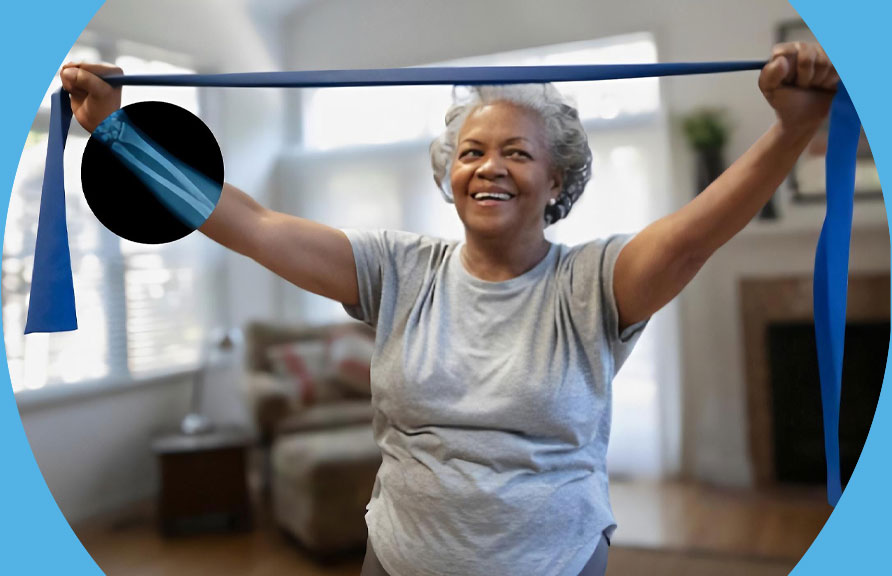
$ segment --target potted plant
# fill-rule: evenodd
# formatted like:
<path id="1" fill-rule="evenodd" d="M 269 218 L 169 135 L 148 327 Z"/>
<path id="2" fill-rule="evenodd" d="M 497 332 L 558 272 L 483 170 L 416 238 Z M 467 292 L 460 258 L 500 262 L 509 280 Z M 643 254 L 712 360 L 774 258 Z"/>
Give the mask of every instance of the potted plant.
<path id="1" fill-rule="evenodd" d="M 729 137 L 730 127 L 725 109 L 703 107 L 693 111 L 682 118 L 682 128 L 689 145 L 696 152 L 697 172 L 697 193 L 703 190 L 717 178 L 725 170 L 724 155 L 724 148 Z"/>

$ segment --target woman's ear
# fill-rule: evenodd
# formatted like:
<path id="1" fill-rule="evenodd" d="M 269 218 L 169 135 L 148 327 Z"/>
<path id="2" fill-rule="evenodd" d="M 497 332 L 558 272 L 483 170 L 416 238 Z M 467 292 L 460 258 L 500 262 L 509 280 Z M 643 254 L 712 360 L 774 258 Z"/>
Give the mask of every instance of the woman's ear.
<path id="1" fill-rule="evenodd" d="M 554 196 L 555 198 L 559 196 L 562 191 L 563 187 L 563 175 L 562 171 L 556 169 L 552 171 L 551 178 L 551 182 L 550 191 Z"/>

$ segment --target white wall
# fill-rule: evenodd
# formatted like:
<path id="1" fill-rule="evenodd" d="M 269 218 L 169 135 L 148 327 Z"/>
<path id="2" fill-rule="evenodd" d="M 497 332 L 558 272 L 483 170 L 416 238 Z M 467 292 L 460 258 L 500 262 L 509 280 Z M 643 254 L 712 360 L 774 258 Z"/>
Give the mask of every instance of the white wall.
<path id="1" fill-rule="evenodd" d="M 166 382 L 131 388 L 112 394 L 89 395 L 76 400 L 69 400 L 35 407 L 21 406 L 20 413 L 30 445 L 42 474 L 61 511 L 69 522 L 75 522 L 151 495 L 156 491 L 158 483 L 157 465 L 151 451 L 151 438 L 163 431 L 175 429 L 189 404 L 191 378 L 180 377 Z"/>

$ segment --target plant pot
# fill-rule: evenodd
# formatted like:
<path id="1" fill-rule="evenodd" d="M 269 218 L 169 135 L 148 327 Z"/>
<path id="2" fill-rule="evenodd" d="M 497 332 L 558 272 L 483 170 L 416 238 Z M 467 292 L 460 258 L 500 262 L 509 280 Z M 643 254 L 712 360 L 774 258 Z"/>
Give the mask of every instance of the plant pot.
<path id="1" fill-rule="evenodd" d="M 704 190 L 715 180 L 721 175 L 725 168 L 723 150 L 717 149 L 701 149 L 696 152 L 696 174 L 697 178 L 696 182 L 697 186 L 696 193 L 697 194 Z"/>

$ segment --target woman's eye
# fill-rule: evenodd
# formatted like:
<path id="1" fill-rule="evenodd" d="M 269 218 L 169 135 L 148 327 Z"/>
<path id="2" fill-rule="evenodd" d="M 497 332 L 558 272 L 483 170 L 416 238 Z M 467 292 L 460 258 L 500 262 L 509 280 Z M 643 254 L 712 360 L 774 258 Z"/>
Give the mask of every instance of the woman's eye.
<path id="1" fill-rule="evenodd" d="M 531 159 L 533 157 L 525 151 L 517 149 L 513 149 L 506 151 L 506 157 L 519 157 Z M 474 157 L 478 157 L 482 156 L 482 151 L 475 149 L 471 149 L 463 151 L 459 154 L 459 158 L 464 158 L 470 155 Z"/>

